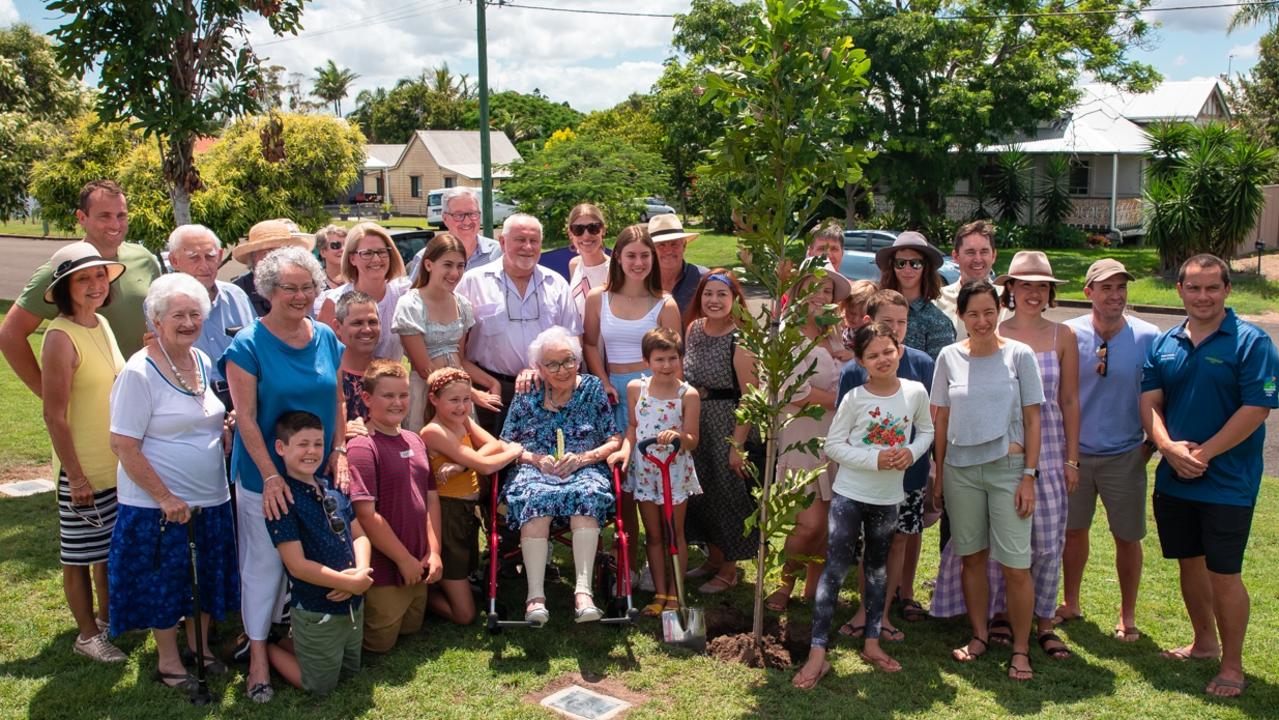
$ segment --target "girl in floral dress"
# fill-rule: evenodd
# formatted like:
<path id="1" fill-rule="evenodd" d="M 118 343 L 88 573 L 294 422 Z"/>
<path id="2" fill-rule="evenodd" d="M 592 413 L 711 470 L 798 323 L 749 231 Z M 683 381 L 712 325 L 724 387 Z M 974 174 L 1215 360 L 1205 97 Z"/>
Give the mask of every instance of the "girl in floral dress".
<path id="1" fill-rule="evenodd" d="M 669 328 L 659 327 L 646 332 L 642 340 L 642 353 L 651 376 L 630 381 L 627 388 L 629 424 L 623 446 L 610 460 L 629 468 L 628 487 L 637 501 L 645 528 L 646 550 L 655 588 L 655 600 L 642 611 L 646 616 L 658 616 L 662 610 L 677 607 L 677 599 L 668 591 L 674 586 L 674 573 L 686 572 L 687 550 L 684 529 L 684 521 L 688 497 L 702 493 L 690 452 L 698 445 L 700 402 L 698 392 L 680 378 L 682 363 L 680 337 Z M 678 567 L 671 566 L 663 517 L 664 489 L 662 471 L 657 465 L 641 456 L 637 443 L 650 439 L 657 439 L 647 453 L 665 461 L 673 442 L 679 441 L 680 447 L 670 465 L 669 471 L 672 497 L 674 543 L 678 552 Z"/>

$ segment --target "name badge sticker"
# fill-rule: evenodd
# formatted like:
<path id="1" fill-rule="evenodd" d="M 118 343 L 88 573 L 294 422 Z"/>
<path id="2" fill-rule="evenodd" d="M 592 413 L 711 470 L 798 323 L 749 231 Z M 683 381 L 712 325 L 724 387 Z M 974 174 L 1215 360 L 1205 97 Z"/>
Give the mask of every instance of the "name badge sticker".
<path id="1" fill-rule="evenodd" d="M 414 453 L 413 449 L 408 449 L 400 452 L 400 457 L 405 459 L 413 457 Z"/>

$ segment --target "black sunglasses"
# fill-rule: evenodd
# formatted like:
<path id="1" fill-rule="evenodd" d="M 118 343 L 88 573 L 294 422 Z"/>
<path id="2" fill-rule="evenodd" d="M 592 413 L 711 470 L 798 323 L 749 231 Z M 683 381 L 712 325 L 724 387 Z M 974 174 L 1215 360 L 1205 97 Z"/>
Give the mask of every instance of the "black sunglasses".
<path id="1" fill-rule="evenodd" d="M 894 259 L 894 267 L 897 269 L 903 269 L 908 266 L 917 270 L 923 269 L 925 264 L 923 260 L 917 259 Z"/>
<path id="2" fill-rule="evenodd" d="M 578 236 L 582 235 L 588 232 L 592 234 L 600 234 L 604 224 L 597 222 L 581 224 L 570 224 L 570 231 L 573 235 Z"/>
<path id="3" fill-rule="evenodd" d="M 333 250 L 338 250 L 343 249 L 344 245 L 344 241 L 333 241 L 328 243 L 328 249 Z"/>
<path id="4" fill-rule="evenodd" d="M 347 530 L 347 524 L 344 519 L 336 515 L 338 504 L 336 498 L 326 494 L 322 500 L 322 506 L 327 516 L 330 528 L 336 535 L 341 535 Z"/>
<path id="5" fill-rule="evenodd" d="M 1099 360 L 1095 368 L 1098 375 L 1106 378 L 1108 370 L 1108 342 L 1103 340 L 1095 353 Z"/>

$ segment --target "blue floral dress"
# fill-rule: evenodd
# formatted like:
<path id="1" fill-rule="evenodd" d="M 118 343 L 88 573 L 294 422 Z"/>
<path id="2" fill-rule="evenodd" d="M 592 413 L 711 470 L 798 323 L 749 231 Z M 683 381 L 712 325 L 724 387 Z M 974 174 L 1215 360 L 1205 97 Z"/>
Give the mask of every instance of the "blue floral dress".
<path id="1" fill-rule="evenodd" d="M 616 434 L 612 410 L 598 378 L 592 375 L 580 375 L 578 385 L 568 403 L 558 411 L 548 410 L 544 404 L 544 388 L 516 395 L 511 404 L 502 434 L 503 439 L 518 443 L 531 453 L 555 455 L 557 447 L 557 429 L 563 431 L 565 453 L 581 453 L 595 449 Z M 508 507 L 507 522 L 512 530 L 537 517 L 568 517 L 577 515 L 595 517 L 602 525 L 613 511 L 614 503 L 609 472 L 605 463 L 599 462 L 582 468 L 565 478 L 544 474 L 532 465 L 520 464 L 508 479 L 503 498 Z"/>

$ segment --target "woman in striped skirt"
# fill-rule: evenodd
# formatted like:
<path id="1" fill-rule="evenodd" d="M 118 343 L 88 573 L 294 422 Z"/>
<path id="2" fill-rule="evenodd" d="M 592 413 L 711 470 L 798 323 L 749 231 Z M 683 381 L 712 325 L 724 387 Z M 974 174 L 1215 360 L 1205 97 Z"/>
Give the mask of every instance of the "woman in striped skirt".
<path id="1" fill-rule="evenodd" d="M 60 546 L 64 591 L 79 631 L 73 650 L 99 662 L 123 662 L 127 657 L 110 643 L 104 631 L 108 624 L 107 561 L 116 515 L 116 457 L 110 449 L 108 405 L 113 382 L 125 364 L 109 324 L 96 310 L 109 304 L 112 294 L 111 282 L 125 270 L 123 264 L 102 258 L 95 247 L 86 242 L 75 242 L 60 249 L 51 257 L 52 278 L 44 299 L 58 307 L 59 315 L 48 324 L 41 353 L 43 414 L 52 442 L 54 471 L 58 478 L 57 494 Z M 95 589 L 98 611 L 95 616 Z"/>

